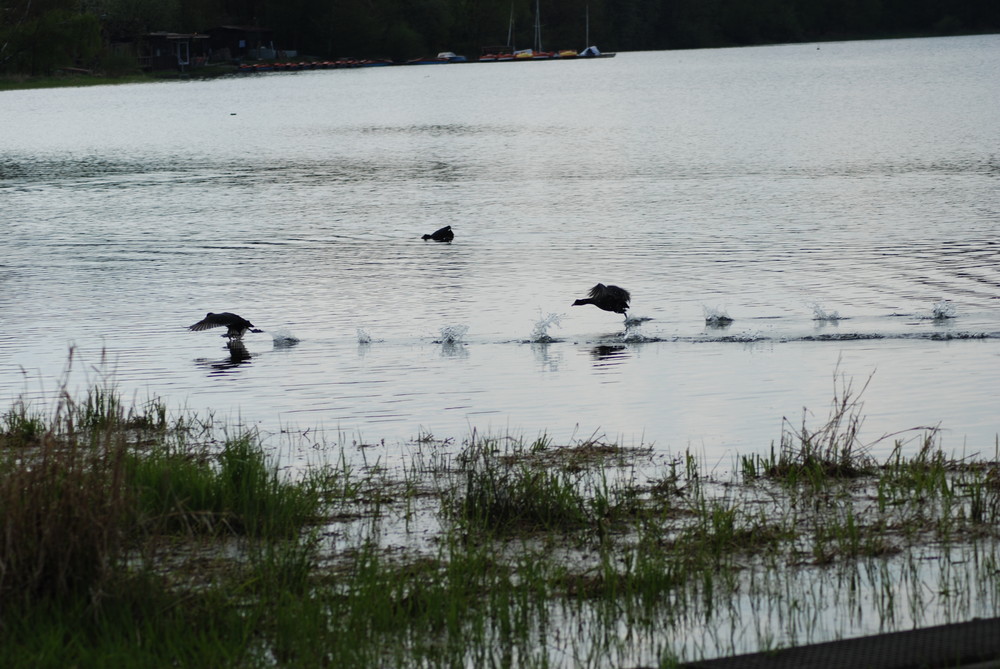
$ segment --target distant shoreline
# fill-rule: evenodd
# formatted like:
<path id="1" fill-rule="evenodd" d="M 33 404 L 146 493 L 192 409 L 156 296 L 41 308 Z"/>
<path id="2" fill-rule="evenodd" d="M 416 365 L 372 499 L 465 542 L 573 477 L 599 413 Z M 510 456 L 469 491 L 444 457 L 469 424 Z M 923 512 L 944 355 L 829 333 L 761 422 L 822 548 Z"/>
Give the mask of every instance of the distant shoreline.
<path id="1" fill-rule="evenodd" d="M 75 68 L 65 68 L 63 73 L 38 76 L 19 74 L 0 75 L 0 92 L 19 90 L 125 84 L 188 80 L 209 79 L 241 74 L 239 65 L 232 63 L 218 63 L 200 67 L 194 71 L 181 72 L 173 70 L 142 72 L 116 76 L 105 74 L 91 73 Z M 757 43 L 738 46 L 732 45 L 705 46 L 679 49 L 663 49 L 682 51 L 706 49 L 737 48 L 746 48 L 770 46 L 786 46 L 843 42 L 912 39 L 929 39 L 941 37 L 967 37 L 998 34 L 991 32 L 965 32 L 957 34 L 942 35 L 928 34 L 902 34 L 893 36 L 841 37 L 835 39 L 798 42 Z M 479 62 L 474 60 L 468 63 Z"/>
<path id="2" fill-rule="evenodd" d="M 187 80 L 210 79 L 237 74 L 236 66 L 227 65 L 211 65 L 200 68 L 194 72 L 163 71 L 145 72 L 116 76 L 104 74 L 77 72 L 40 76 L 18 75 L 0 75 L 0 92 L 6 91 L 108 85 L 112 85 Z"/>

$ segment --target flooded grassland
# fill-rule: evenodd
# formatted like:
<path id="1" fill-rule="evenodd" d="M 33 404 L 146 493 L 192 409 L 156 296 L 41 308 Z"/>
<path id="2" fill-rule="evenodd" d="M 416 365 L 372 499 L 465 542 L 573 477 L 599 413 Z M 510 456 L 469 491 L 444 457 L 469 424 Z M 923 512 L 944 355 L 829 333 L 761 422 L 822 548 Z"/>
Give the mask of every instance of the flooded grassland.
<path id="1" fill-rule="evenodd" d="M 96 389 L 81 399 L 68 397 L 53 414 L 41 415 L 24 402 L 7 409 L 0 420 L 2 533 L 0 587 L 3 597 L 0 656 L 7 667 L 42 658 L 51 663 L 91 665 L 125 657 L 132 663 L 210 663 L 214 666 L 674 666 L 683 662 L 995 615 L 999 596 L 1000 471 L 997 453 L 948 453 L 933 429 L 888 436 L 897 443 L 890 457 L 878 461 L 857 437 L 863 414 L 860 389 L 839 377 L 827 419 L 786 425 L 770 454 L 742 457 L 725 476 L 716 474 L 694 453 L 664 454 L 642 445 L 624 447 L 598 433 L 571 443 L 474 432 L 458 442 L 425 434 L 399 448 L 407 454 L 398 468 L 364 456 L 373 443 L 319 444 L 308 431 L 263 440 L 254 431 L 232 431 L 208 418 L 173 417 L 158 400 L 126 407 L 112 388 Z M 275 452 L 292 447 L 342 453 L 322 464 L 279 469 Z"/>

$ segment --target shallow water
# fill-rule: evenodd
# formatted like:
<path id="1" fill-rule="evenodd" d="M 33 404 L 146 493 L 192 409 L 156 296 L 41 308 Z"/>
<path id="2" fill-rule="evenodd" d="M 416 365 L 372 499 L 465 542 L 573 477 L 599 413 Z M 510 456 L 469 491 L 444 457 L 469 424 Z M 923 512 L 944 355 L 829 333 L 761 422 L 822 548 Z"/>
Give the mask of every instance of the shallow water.
<path id="1" fill-rule="evenodd" d="M 424 434 L 461 439 L 473 429 L 566 439 L 598 436 L 670 450 L 692 448 L 724 466 L 779 439 L 783 420 L 822 422 L 840 374 L 865 390 L 866 439 L 916 426 L 942 426 L 945 449 L 993 452 L 1000 427 L 996 411 L 1000 381 L 1000 195 L 998 36 L 625 54 L 605 60 L 320 71 L 186 82 L 0 93 L 0 399 L 3 407 L 22 393 L 40 404 L 64 382 L 72 388 L 110 379 L 129 397 L 161 396 L 169 404 L 272 430 L 325 428 L 347 440 L 396 442 Z M 632 315 L 652 319 L 626 330 L 620 315 L 569 305 L 600 280 L 632 291 Z M 236 311 L 268 332 L 246 335 L 244 351 L 230 351 L 216 333 L 184 330 L 210 311 Z M 449 223 L 456 230 L 453 244 L 422 242 L 419 236 Z M 705 318 L 722 313 L 735 319 L 727 327 L 709 327 Z M 560 320 L 540 333 L 536 324 L 555 314 Z M 293 346 L 271 336 L 286 334 L 302 340 Z"/>

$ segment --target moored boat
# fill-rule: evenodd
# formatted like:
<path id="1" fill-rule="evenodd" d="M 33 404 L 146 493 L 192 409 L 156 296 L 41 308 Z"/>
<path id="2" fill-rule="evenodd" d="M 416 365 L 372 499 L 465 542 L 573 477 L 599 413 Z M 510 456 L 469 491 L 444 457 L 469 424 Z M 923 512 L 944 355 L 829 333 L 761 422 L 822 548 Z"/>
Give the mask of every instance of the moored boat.
<path id="1" fill-rule="evenodd" d="M 513 38 L 513 4 L 511 8 L 510 26 L 508 32 L 508 44 L 504 46 L 491 46 L 483 47 L 478 62 L 500 62 L 509 61 L 522 62 L 542 60 L 589 58 L 603 58 L 614 57 L 616 53 L 603 53 L 595 46 L 589 46 L 579 52 L 572 49 L 563 49 L 556 51 L 547 51 L 542 48 L 540 13 L 539 0 L 535 1 L 534 47 L 526 49 L 515 49 L 511 46 Z M 589 44 L 589 6 L 586 15 L 586 39 Z"/>
<path id="2" fill-rule="evenodd" d="M 592 45 L 587 47 L 578 53 L 578 58 L 611 58 L 616 56 L 616 52 L 601 52 L 597 47 Z"/>
<path id="3" fill-rule="evenodd" d="M 453 52 L 448 51 L 446 52 L 439 52 L 435 58 L 417 59 L 410 60 L 405 64 L 412 65 L 444 64 L 453 63 L 463 63 L 468 61 L 465 56 L 458 55 Z"/>

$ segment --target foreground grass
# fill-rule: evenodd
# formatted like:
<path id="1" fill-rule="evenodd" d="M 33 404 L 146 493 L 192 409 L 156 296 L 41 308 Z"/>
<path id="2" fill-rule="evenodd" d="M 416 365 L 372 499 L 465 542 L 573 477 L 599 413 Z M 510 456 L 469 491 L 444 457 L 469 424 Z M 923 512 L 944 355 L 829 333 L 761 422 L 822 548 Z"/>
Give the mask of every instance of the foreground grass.
<path id="1" fill-rule="evenodd" d="M 706 476 L 695 455 L 664 456 L 645 446 L 624 447 L 598 436 L 566 445 L 473 433 L 458 445 L 422 434 L 399 469 L 354 462 L 341 444 L 326 463 L 284 475 L 253 431 L 229 435 L 208 420 L 171 418 L 158 400 L 127 407 L 111 389 L 97 389 L 78 401 L 68 397 L 44 415 L 20 401 L 0 416 L 0 662 L 5 666 L 177 665 L 182 666 L 543 666 L 676 665 L 679 661 L 776 647 L 872 628 L 881 629 L 992 614 L 999 609 L 1000 470 L 996 459 L 946 457 L 933 430 L 908 435 L 882 463 L 859 441 L 860 401 L 847 385 L 836 395 L 829 420 L 818 428 L 787 429 L 771 455 L 742 458 L 728 480 Z M 830 630 L 829 612 L 850 626 Z M 930 621 L 927 592 L 936 593 Z"/>

